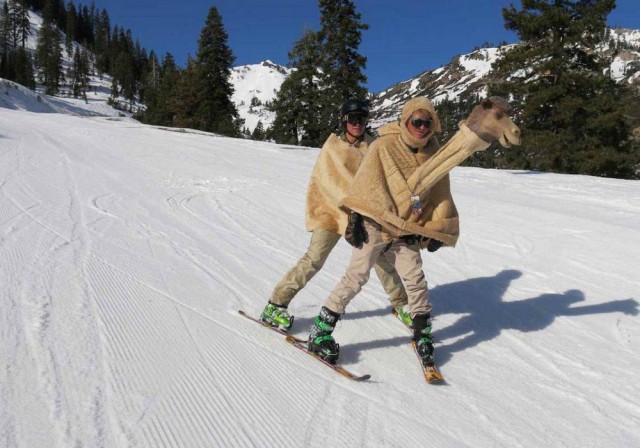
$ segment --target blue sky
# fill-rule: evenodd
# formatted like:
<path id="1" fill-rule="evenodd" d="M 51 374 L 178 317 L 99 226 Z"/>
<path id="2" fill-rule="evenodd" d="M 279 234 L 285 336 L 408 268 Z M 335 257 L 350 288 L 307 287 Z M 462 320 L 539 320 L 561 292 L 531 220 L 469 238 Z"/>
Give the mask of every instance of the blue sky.
<path id="1" fill-rule="evenodd" d="M 467 53 L 486 42 L 497 43 L 501 41 L 516 42 L 518 36 L 505 30 L 501 10 L 513 3 L 519 8 L 521 1 L 497 0 L 407 0 L 398 2 L 389 0 L 356 0 L 357 10 L 362 16 L 362 21 L 369 24 L 369 30 L 364 32 L 360 52 L 368 58 L 365 74 L 368 78 L 367 88 L 373 92 L 378 92 L 396 83 L 410 78 L 424 71 L 443 65 L 459 54 Z M 306 28 L 319 29 L 319 8 L 316 0 L 224 0 L 213 1 L 192 0 L 95 0 L 96 6 L 109 12 L 112 23 L 129 28 L 145 47 L 162 55 L 167 51 L 172 53 L 179 64 L 184 66 L 188 54 L 196 55 L 197 41 L 209 8 L 215 4 L 220 13 L 229 36 L 229 43 L 236 58 L 235 65 L 254 64 L 266 59 L 284 65 L 288 64 L 288 51 Z M 640 29 L 640 8 L 637 0 L 618 0 L 616 9 L 609 17 L 609 25 Z"/>

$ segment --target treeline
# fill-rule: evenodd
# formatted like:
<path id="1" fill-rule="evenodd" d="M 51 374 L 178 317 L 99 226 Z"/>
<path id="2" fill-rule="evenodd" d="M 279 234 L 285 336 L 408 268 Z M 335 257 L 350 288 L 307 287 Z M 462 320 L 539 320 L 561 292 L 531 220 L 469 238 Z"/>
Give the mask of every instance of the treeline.
<path id="1" fill-rule="evenodd" d="M 12 80 L 34 89 L 37 81 L 43 85 L 47 94 L 57 95 L 66 87 L 74 97 L 85 97 L 89 88 L 89 74 L 108 74 L 112 77 L 111 96 L 113 102 L 122 95 L 131 107 L 136 99 L 144 101 L 143 80 L 149 67 L 149 57 L 145 48 L 133 39 L 131 30 L 111 24 L 108 12 L 104 9 L 99 11 L 92 2 L 88 5 L 76 4 L 70 0 L 66 3 L 62 0 L 6 0 L 0 12 L 0 77 Z M 31 29 L 28 15 L 30 9 L 43 15 L 43 24 L 38 32 Z M 30 37 L 38 39 L 35 51 L 28 49 L 27 42 Z M 64 51 L 71 62 L 70 66 L 64 69 Z"/>
<path id="2" fill-rule="evenodd" d="M 640 142 L 632 136 L 632 127 L 638 126 L 640 119 L 639 111 L 633 98 L 638 96 L 638 87 L 625 83 L 617 83 L 609 72 L 611 57 L 602 56 L 593 49 L 609 43 L 606 28 L 606 19 L 615 6 L 615 0 L 581 0 L 558 2 L 536 2 L 524 1 L 521 10 L 512 6 L 503 10 L 505 27 L 517 33 L 522 43 L 506 53 L 494 66 L 494 78 L 489 86 L 489 93 L 513 98 L 515 113 L 523 131 L 523 145 L 516 151 L 498 151 L 492 159 L 483 162 L 501 168 L 514 168 L 563 173 L 583 174 L 632 179 L 640 176 Z"/>
<path id="3" fill-rule="evenodd" d="M 499 95 L 509 99 L 514 108 L 514 115 L 523 132 L 522 146 L 505 150 L 499 147 L 476 154 L 467 161 L 468 165 L 490 168 L 519 169 L 633 179 L 640 179 L 640 136 L 634 136 L 632 130 L 640 127 L 640 92 L 637 85 L 616 82 L 609 71 L 612 59 L 619 51 L 634 47 L 615 40 L 606 26 L 606 19 L 615 6 L 614 0 L 582 0 L 558 2 L 523 1 L 520 10 L 513 6 L 503 9 L 505 27 L 516 32 L 522 43 L 505 53 L 494 65 L 488 88 L 488 95 Z M 444 125 L 443 141 L 454 133 L 458 122 L 467 115 L 478 98 L 472 95 L 440 103 L 437 108 Z M 592 51 L 608 45 L 609 53 Z"/>
<path id="4" fill-rule="evenodd" d="M 185 127 L 232 136 L 240 136 L 244 121 L 238 117 L 238 112 L 231 98 L 234 91 L 229 79 L 235 58 L 228 44 L 228 35 L 224 27 L 220 13 L 216 7 L 212 6 L 209 11 L 198 41 L 198 50 L 195 58 L 190 57 L 184 69 L 178 67 L 171 53 L 167 53 L 161 61 L 152 53 L 149 62 L 149 69 L 143 83 L 147 108 L 136 117 L 145 123 L 159 125 Z"/>
<path id="5" fill-rule="evenodd" d="M 280 143 L 320 146 L 337 124 L 340 103 L 351 97 L 366 98 L 365 58 L 358 51 L 363 31 L 368 30 L 352 0 L 318 0 L 320 22 L 317 30 L 305 30 L 289 51 L 289 65 L 294 69 L 268 108 L 276 113 L 272 126 L 266 129 L 261 123 L 249 134 L 231 99 L 233 92 L 229 79 L 235 58 L 228 44 L 228 36 L 217 8 L 212 5 L 200 35 L 197 54 L 181 69 L 170 52 L 159 58 L 153 51 L 149 54 L 132 38 L 131 31 L 111 25 L 107 11 L 97 11 L 93 4 L 77 6 L 72 1 L 52 0 L 6 0 L 0 13 L 0 75 L 34 88 L 36 79 L 44 85 L 47 93 L 56 94 L 65 85 L 74 96 L 86 96 L 89 71 L 112 76 L 112 99 L 124 95 L 131 107 L 136 99 L 146 105 L 135 115 L 144 122 L 157 125 L 188 127 L 227 135 L 266 139 Z M 631 130 L 640 126 L 640 103 L 637 86 L 615 82 L 607 71 L 612 59 L 592 50 L 608 44 L 615 52 L 625 50 L 625 44 L 617 42 L 607 31 L 606 19 L 615 6 L 615 0 L 527 1 L 518 9 L 513 5 L 503 10 L 506 28 L 517 33 L 521 42 L 496 62 L 488 87 L 488 94 L 505 96 L 514 106 L 514 116 L 523 131 L 523 146 L 507 150 L 497 149 L 475 155 L 467 162 L 476 166 L 585 174 L 633 179 L 640 177 L 640 143 Z M 444 128 L 443 141 L 455 132 L 460 119 L 467 115 L 479 98 L 471 96 L 443 102 L 437 106 Z M 31 35 L 28 8 L 43 12 L 44 23 L 39 32 L 36 52 L 27 51 L 26 42 Z M 66 73 L 62 68 L 62 51 L 67 51 L 72 63 Z"/>
<path id="6" fill-rule="evenodd" d="M 362 40 L 362 32 L 370 27 L 361 21 L 361 16 L 356 10 L 354 2 L 347 0 L 319 0 L 320 16 L 320 27 L 318 31 L 308 29 L 293 46 L 289 54 L 290 65 L 296 70 L 284 81 L 271 109 L 277 114 L 272 127 L 266 130 L 266 137 L 280 143 L 297 144 L 320 147 L 339 122 L 338 112 L 341 104 L 349 98 L 367 98 L 367 91 L 364 85 L 367 79 L 363 72 L 366 67 L 366 58 L 357 51 Z"/>
<path id="7" fill-rule="evenodd" d="M 261 122 L 251 133 L 244 126 L 231 99 L 233 89 L 228 80 L 235 59 L 227 43 L 228 37 L 217 9 L 212 7 L 200 37 L 197 56 L 189 59 L 185 69 L 178 68 L 171 54 L 165 55 L 162 61 L 152 58 L 150 63 L 153 68 L 144 82 L 147 108 L 139 117 L 142 121 L 156 125 L 183 126 L 235 136 L 242 135 L 260 140 L 267 139 L 281 143 L 320 146 L 337 124 L 339 106 L 350 97 L 367 98 L 364 71 L 367 59 L 358 53 L 363 31 L 367 29 L 352 0 L 319 0 L 320 16 L 320 30 L 307 30 L 293 46 L 289 54 L 290 66 L 295 69 L 282 85 L 276 98 L 268 107 L 277 114 L 273 125 L 266 130 Z"/>

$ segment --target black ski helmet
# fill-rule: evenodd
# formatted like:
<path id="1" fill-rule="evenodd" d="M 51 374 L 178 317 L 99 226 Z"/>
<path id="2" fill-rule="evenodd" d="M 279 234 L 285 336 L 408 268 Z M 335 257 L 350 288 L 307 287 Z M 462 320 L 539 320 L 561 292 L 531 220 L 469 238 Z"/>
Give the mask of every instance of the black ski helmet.
<path id="1" fill-rule="evenodd" d="M 358 113 L 368 117 L 369 113 L 369 106 L 367 102 L 359 99 L 350 99 L 345 101 L 341 107 L 341 111 L 340 115 L 341 117 L 341 121 L 346 121 L 346 116 L 350 113 Z"/>

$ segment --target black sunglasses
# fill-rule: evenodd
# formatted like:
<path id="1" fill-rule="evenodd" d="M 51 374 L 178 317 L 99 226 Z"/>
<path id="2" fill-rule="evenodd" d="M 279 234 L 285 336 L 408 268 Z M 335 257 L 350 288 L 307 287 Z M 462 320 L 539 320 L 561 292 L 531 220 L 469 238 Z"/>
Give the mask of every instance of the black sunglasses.
<path id="1" fill-rule="evenodd" d="M 368 119 L 368 117 L 364 115 L 360 114 L 350 114 L 348 115 L 347 116 L 347 123 L 354 125 L 362 124 L 363 125 L 367 123 Z"/>
<path id="2" fill-rule="evenodd" d="M 412 118 L 410 121 L 413 127 L 418 128 L 422 127 L 423 126 L 427 128 L 431 127 L 433 123 L 433 119 L 429 118 L 425 119 L 416 118 Z"/>

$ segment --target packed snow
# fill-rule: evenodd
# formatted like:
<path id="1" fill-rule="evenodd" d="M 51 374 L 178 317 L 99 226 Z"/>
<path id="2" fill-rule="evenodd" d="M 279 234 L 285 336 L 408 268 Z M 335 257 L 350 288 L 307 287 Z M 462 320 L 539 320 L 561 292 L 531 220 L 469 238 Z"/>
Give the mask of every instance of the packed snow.
<path id="1" fill-rule="evenodd" d="M 4 99 L 0 119 L 0 447 L 163 447 L 260 446 L 349 447 L 470 446 L 530 447 L 547 446 L 640 446 L 640 327 L 638 318 L 640 182 L 532 172 L 455 168 L 451 187 L 461 216 L 462 234 L 457 247 L 422 253 L 435 311 L 436 360 L 448 382 L 443 386 L 427 386 L 409 342 L 409 332 L 391 315 L 388 301 L 375 275 L 353 302 L 335 332 L 344 367 L 373 377 L 366 383 L 352 383 L 284 342 L 283 337 L 237 315 L 238 308 L 258 316 L 275 284 L 305 251 L 310 235 L 304 229 L 305 188 L 319 150 L 221 137 L 201 132 L 145 126 L 129 118 L 31 112 Z M 304 337 L 322 303 L 343 274 L 351 248 L 342 240 L 323 269 L 291 304 L 295 334 Z"/>
<path id="2" fill-rule="evenodd" d="M 105 89 L 97 87 L 87 95 L 87 100 L 67 97 L 54 97 L 33 91 L 17 83 L 0 78 L 0 108 L 41 113 L 61 113 L 86 116 L 105 116 L 122 117 L 131 116 L 129 112 L 117 110 L 108 104 L 109 95 Z"/>

